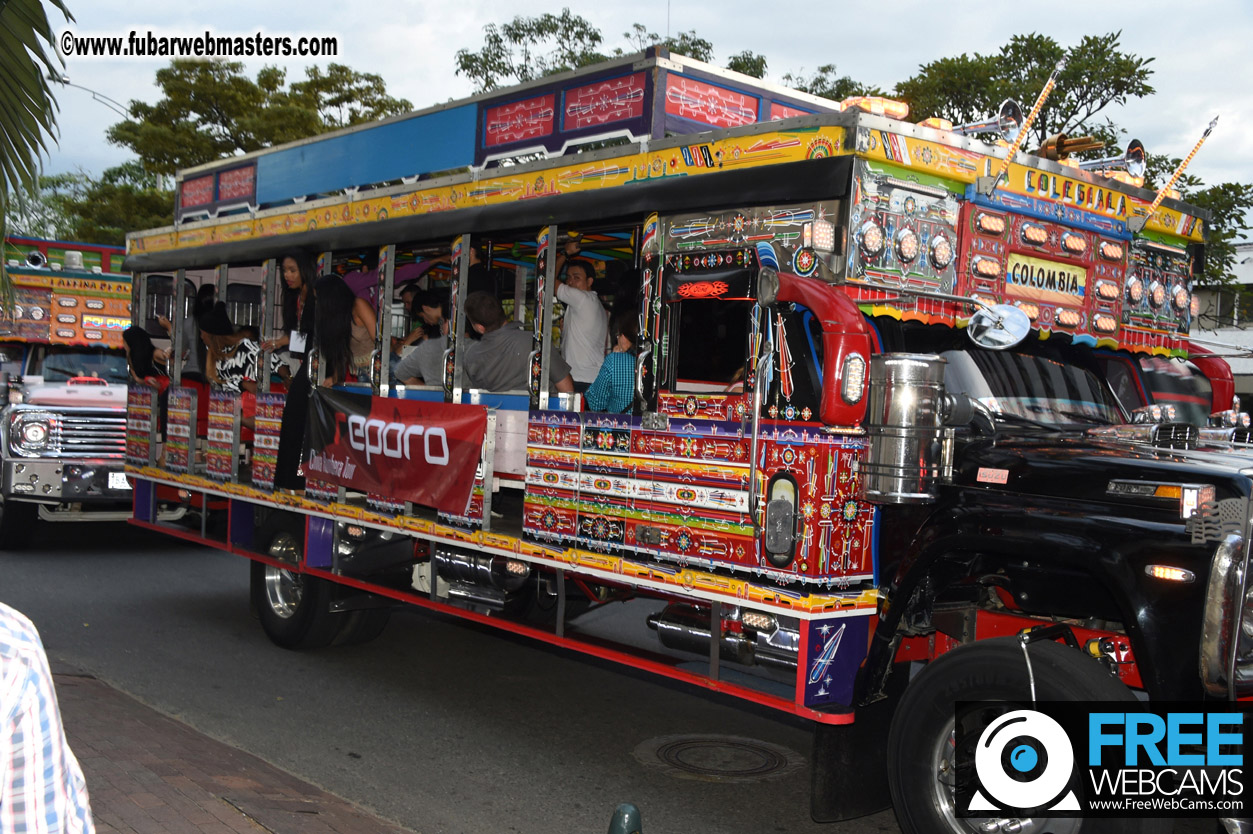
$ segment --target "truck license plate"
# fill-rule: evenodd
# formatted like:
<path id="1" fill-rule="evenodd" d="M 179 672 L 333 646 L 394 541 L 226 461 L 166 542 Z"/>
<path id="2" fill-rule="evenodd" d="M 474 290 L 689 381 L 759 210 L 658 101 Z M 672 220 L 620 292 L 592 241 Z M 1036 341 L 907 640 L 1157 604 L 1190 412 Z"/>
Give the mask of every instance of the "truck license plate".
<path id="1" fill-rule="evenodd" d="M 127 490 L 131 489 L 131 485 L 124 472 L 110 472 L 108 475 L 108 487 L 111 491 L 115 489 L 122 490 Z"/>

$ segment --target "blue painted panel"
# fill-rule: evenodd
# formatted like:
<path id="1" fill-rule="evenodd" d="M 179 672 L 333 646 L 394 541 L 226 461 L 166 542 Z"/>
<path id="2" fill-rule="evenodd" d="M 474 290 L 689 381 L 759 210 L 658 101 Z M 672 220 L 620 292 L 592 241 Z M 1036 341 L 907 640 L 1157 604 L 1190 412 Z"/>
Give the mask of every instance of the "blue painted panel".
<path id="1" fill-rule="evenodd" d="M 246 550 L 251 550 L 254 545 L 253 535 L 255 526 L 254 509 L 252 504 L 240 500 L 230 499 L 230 543 Z"/>
<path id="2" fill-rule="evenodd" d="M 329 570 L 332 566 L 332 554 L 334 535 L 334 522 L 328 519 L 315 516 L 308 516 L 308 522 L 306 544 L 304 557 L 306 566 Z"/>
<path id="3" fill-rule="evenodd" d="M 403 395 L 403 399 L 409 400 L 431 402 L 444 402 L 444 394 L 443 389 L 406 387 Z"/>
<path id="4" fill-rule="evenodd" d="M 257 199 L 262 205 L 284 201 L 299 196 L 330 192 L 350 187 L 382 182 L 427 172 L 440 171 L 472 164 L 476 137 L 477 106 L 468 104 L 282 150 L 258 156 Z"/>
<path id="5" fill-rule="evenodd" d="M 132 478 L 133 488 L 133 516 L 136 520 L 152 523 L 156 521 L 155 483 L 150 481 L 139 478 Z"/>
<path id="6" fill-rule="evenodd" d="M 478 405 L 508 410 L 530 410 L 530 400 L 529 395 L 521 394 L 503 394 L 482 392 L 479 398 Z M 470 398 L 466 397 L 462 402 L 468 402 Z"/>

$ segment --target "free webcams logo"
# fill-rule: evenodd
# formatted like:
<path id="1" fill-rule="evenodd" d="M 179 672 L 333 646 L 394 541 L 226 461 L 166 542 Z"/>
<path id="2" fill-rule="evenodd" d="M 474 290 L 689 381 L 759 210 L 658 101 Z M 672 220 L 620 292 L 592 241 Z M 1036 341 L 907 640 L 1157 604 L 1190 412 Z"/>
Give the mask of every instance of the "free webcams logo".
<path id="1" fill-rule="evenodd" d="M 997 812 L 1010 809 L 1043 809 L 1051 811 L 1079 811 L 1080 807 L 1074 791 L 1069 787 L 1074 773 L 1074 756 L 1072 744 L 1064 728 L 1054 718 L 1034 710 L 1021 709 L 1004 714 L 987 726 L 980 736 L 975 751 L 975 768 L 980 787 L 976 790 L 967 810 L 971 812 Z"/>
<path id="2" fill-rule="evenodd" d="M 1016 703 L 966 702 L 957 705 L 955 749 L 957 813 L 963 817 L 1012 816 L 1155 817 L 1247 817 L 1252 809 L 1245 786 L 1246 714 L 1253 704 L 1218 702 L 1120 704 L 1089 702 L 1041 702 L 1028 709 Z"/>

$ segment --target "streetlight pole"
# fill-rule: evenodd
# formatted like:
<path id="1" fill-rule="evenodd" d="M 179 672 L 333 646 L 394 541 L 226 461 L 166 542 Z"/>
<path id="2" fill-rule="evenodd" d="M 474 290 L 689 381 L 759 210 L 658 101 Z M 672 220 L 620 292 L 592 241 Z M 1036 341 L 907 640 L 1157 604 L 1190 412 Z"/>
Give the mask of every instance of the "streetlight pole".
<path id="1" fill-rule="evenodd" d="M 93 99 L 113 110 L 124 118 L 130 118 L 130 114 L 121 103 L 101 93 L 78 84 L 71 83 L 68 76 L 49 71 L 48 80 L 69 87 L 80 89 L 90 93 Z"/>

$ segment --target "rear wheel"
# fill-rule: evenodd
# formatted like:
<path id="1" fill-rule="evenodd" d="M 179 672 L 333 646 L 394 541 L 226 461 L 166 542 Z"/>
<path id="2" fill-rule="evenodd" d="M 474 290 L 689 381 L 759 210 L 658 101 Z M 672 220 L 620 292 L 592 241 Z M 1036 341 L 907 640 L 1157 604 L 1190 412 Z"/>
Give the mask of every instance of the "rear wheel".
<path id="1" fill-rule="evenodd" d="M 344 624 L 343 616 L 330 611 L 334 588 L 330 582 L 285 568 L 254 561 L 251 570 L 251 596 L 263 629 L 274 644 L 290 649 L 311 649 L 324 647 L 330 644 Z M 262 540 L 270 556 L 283 562 L 298 563 L 303 546 L 303 537 L 299 517 L 277 517 L 263 528 Z"/>
<path id="2" fill-rule="evenodd" d="M 907 688 L 894 716 L 888 738 L 888 775 L 893 804 L 904 834 L 972 834 L 984 831 L 1015 831 L 1024 834 L 1089 834 L 1096 831 L 1117 834 L 1142 834 L 1172 830 L 1172 821 L 1159 819 L 1093 820 L 1060 817 L 1048 818 L 979 819 L 958 817 L 955 808 L 955 704 L 959 701 L 1006 701 L 1005 708 L 978 712 L 975 719 L 985 726 L 1005 712 L 1031 704 L 1031 684 L 1023 651 L 1016 638 L 997 638 L 960 647 L 932 662 Z M 1041 701 L 1135 701 L 1135 696 L 1093 659 L 1061 644 L 1041 641 L 1029 646 L 1036 696 Z"/>
<path id="3" fill-rule="evenodd" d="M 34 503 L 0 499 L 0 549 L 9 550 L 19 550 L 27 548 L 31 542 L 38 518 L 38 505 Z"/>

